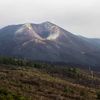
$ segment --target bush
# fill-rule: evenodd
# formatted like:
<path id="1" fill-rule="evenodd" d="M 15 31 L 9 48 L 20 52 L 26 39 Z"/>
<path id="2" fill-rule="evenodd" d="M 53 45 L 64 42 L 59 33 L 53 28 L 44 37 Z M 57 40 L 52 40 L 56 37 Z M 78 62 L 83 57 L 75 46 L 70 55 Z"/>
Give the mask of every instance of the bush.
<path id="1" fill-rule="evenodd" d="M 88 97 L 88 100 L 91 100 L 89 95 L 88 91 L 84 90 L 81 90 L 80 92 L 80 96 L 84 99 L 82 100 L 87 100 Z"/>
<path id="2" fill-rule="evenodd" d="M 14 93 L 8 91 L 8 90 L 1 88 L 0 91 L 0 100 L 27 100 L 24 96 L 20 96 Z"/>
<path id="3" fill-rule="evenodd" d="M 100 91 L 97 91 L 96 96 L 97 94 L 97 99 L 100 99 Z"/>
<path id="4" fill-rule="evenodd" d="M 64 90 L 65 93 L 74 93 L 73 89 L 72 89 L 68 87 L 67 86 Z"/>

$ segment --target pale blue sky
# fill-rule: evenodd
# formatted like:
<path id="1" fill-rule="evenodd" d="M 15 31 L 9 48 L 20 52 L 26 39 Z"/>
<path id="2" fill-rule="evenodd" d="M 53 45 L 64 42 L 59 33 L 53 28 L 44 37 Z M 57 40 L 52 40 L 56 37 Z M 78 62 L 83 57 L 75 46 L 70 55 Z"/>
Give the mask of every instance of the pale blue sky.
<path id="1" fill-rule="evenodd" d="M 77 34 L 89 37 L 99 37 L 100 39 L 100 4 L 100 0 L 0 0 L 0 27 L 3 27 L 10 24 L 28 23 L 40 23 L 46 21 L 50 21 L 60 26 L 73 33 L 77 33 Z"/>

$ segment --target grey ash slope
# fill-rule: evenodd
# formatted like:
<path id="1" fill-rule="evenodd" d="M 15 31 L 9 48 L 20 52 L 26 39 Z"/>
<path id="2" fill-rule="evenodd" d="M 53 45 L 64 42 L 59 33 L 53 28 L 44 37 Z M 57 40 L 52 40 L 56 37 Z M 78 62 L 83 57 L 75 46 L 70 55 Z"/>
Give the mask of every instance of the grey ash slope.
<path id="1" fill-rule="evenodd" d="M 99 47 L 100 41 L 97 39 L 90 39 L 83 37 L 77 36 L 63 29 L 56 25 L 49 22 L 43 22 L 45 23 L 37 24 L 33 24 L 31 23 L 19 25 L 13 25 L 5 27 L 4 28 L 0 30 L 0 55 L 13 56 L 25 58 L 35 60 L 47 61 L 58 62 L 62 62 L 76 64 L 86 65 L 99 66 L 100 64 L 100 60 L 99 62 L 100 56 L 100 45 Z"/>

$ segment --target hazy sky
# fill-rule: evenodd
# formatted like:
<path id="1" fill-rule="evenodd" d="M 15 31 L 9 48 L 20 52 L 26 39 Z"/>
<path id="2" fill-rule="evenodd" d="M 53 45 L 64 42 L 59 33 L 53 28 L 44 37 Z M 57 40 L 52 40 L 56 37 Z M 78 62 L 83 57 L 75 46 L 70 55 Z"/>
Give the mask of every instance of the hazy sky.
<path id="1" fill-rule="evenodd" d="M 28 23 L 40 23 L 45 21 L 49 21 L 54 23 L 60 26 L 73 33 L 76 33 L 80 35 L 91 37 L 99 37 L 100 39 L 100 0 L 0 0 L 0 27 L 2 27 L 11 24 Z"/>

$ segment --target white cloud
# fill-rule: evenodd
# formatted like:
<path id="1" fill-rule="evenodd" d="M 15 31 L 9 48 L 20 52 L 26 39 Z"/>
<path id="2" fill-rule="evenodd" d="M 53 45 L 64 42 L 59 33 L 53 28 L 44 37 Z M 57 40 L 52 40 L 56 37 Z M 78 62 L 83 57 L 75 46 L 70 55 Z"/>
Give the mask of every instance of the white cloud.
<path id="1" fill-rule="evenodd" d="M 9 24 L 14 24 L 30 22 L 37 23 L 45 21 L 47 21 L 47 20 L 55 23 L 74 33 L 76 33 L 87 36 L 94 37 L 100 37 L 99 29 L 100 23 L 100 0 L 0 0 L 0 27 L 5 26 Z"/>

